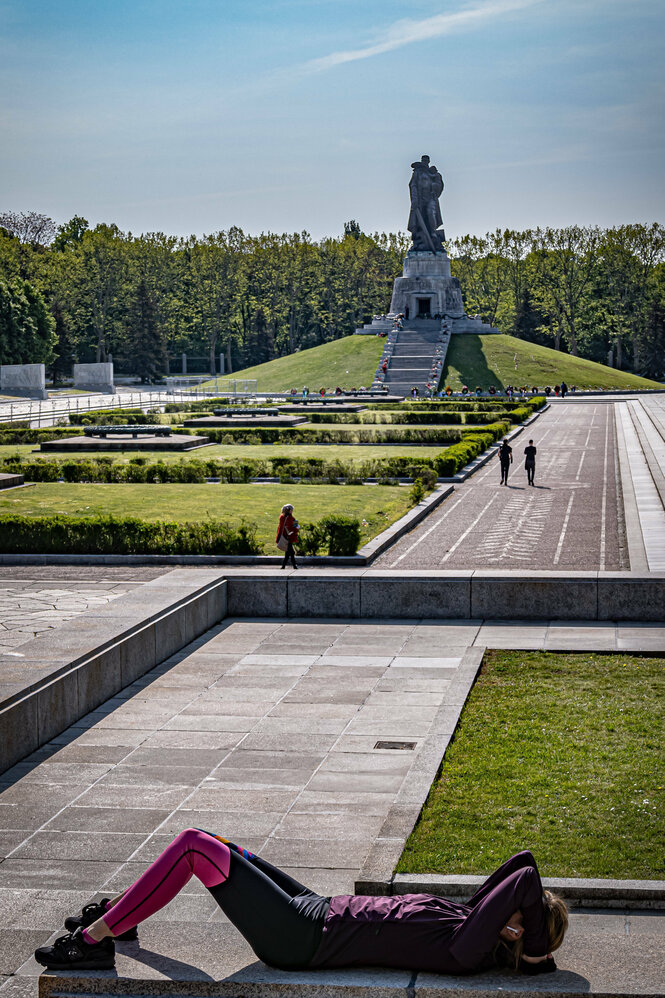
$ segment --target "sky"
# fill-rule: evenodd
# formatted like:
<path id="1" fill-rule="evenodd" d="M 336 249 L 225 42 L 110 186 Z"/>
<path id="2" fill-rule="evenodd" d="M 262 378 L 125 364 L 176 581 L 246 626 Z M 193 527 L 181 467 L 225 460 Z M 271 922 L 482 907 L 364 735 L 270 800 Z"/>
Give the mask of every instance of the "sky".
<path id="1" fill-rule="evenodd" d="M 42 211 L 60 224 L 78 213 L 94 224 L 113 221 L 124 231 L 201 235 L 236 225 L 250 233 L 308 231 L 315 239 L 342 234 L 344 222 L 355 218 L 365 232 L 406 230 L 410 163 L 426 152 L 444 176 L 442 211 L 447 237 L 507 228 L 665 221 L 665 62 L 663 58 L 665 3 L 655 0 L 0 0 L 0 211 Z"/>

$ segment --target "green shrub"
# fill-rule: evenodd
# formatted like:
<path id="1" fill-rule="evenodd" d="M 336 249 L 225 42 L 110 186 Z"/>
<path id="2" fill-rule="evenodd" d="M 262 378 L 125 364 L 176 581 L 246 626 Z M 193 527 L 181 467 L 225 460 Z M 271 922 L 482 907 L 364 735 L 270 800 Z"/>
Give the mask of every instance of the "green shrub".
<path id="1" fill-rule="evenodd" d="M 244 523 L 237 529 L 223 521 L 212 520 L 183 524 L 167 521 L 144 521 L 134 517 L 121 518 L 97 516 L 87 518 L 62 516 L 29 517 L 3 514 L 0 518 L 0 549 L 6 553 L 147 554 L 224 554 L 231 555 L 260 554 L 263 546 L 256 540 L 256 525 Z"/>
<path id="2" fill-rule="evenodd" d="M 308 523 L 302 525 L 298 546 L 299 554 L 307 556 L 319 554 L 323 547 L 328 555 L 347 556 L 356 554 L 360 544 L 361 528 L 360 522 L 355 518 L 343 516 L 329 516 L 316 523 Z"/>
<path id="3" fill-rule="evenodd" d="M 422 501 L 425 495 L 425 488 L 421 478 L 416 478 L 413 483 L 410 490 L 409 497 L 411 505 L 416 505 Z"/>

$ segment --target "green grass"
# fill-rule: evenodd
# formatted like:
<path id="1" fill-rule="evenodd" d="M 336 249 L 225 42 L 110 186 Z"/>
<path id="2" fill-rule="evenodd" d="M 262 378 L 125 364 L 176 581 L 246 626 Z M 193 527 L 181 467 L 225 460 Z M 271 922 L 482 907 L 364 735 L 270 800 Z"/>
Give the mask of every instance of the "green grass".
<path id="1" fill-rule="evenodd" d="M 257 523 L 257 538 L 266 544 L 266 553 L 273 553 L 275 533 L 281 507 L 287 502 L 294 503 L 296 517 L 301 523 L 318 521 L 325 516 L 341 514 L 356 517 L 363 522 L 360 543 L 365 543 L 404 514 L 409 507 L 409 488 L 394 486 L 351 486 L 176 484 L 148 485 L 63 484 L 39 484 L 0 495 L 0 512 L 31 516 L 55 515 L 90 516 L 98 515 L 133 516 L 146 520 L 168 520 L 188 522 L 210 518 L 224 520 L 237 527 L 243 521 Z"/>
<path id="2" fill-rule="evenodd" d="M 61 452 L 40 452 L 34 444 L 24 445 L 0 445 L 0 462 L 18 454 L 25 460 L 42 459 L 46 460 L 85 459 L 100 456 L 109 456 L 115 461 L 125 464 L 135 457 L 144 457 L 149 464 L 160 460 L 166 463 L 175 463 L 179 461 L 218 459 L 267 460 L 280 457 L 291 457 L 295 459 L 322 458 L 327 461 L 341 460 L 347 463 L 361 463 L 368 460 L 401 457 L 414 457 L 418 459 L 436 456 L 446 444 L 414 446 L 408 444 L 388 445 L 309 444 L 213 445 L 187 452 L 143 451 L 94 452 L 89 451 L 68 455 Z"/>
<path id="3" fill-rule="evenodd" d="M 488 874 L 512 853 L 531 848 L 546 876 L 660 879 L 665 875 L 665 725 L 662 707 L 665 697 L 665 659 L 625 655 L 531 653 L 489 651 L 418 823 L 408 841 L 397 868 L 399 872 Z"/>
<path id="4" fill-rule="evenodd" d="M 385 340 L 374 336 L 356 336 L 352 335 L 224 376 L 236 379 L 256 379 L 258 392 L 301 390 L 306 384 L 314 395 L 322 386 L 330 391 L 339 386 L 346 389 L 371 386 Z"/>
<path id="5" fill-rule="evenodd" d="M 472 390 L 478 385 L 485 389 L 492 385 L 501 389 L 508 384 L 546 386 L 565 381 L 569 387 L 574 385 L 580 388 L 654 388 L 663 386 L 657 382 L 563 353 L 510 336 L 493 334 L 484 336 L 468 335 L 452 336 L 441 384 L 457 390 L 466 385 Z"/>

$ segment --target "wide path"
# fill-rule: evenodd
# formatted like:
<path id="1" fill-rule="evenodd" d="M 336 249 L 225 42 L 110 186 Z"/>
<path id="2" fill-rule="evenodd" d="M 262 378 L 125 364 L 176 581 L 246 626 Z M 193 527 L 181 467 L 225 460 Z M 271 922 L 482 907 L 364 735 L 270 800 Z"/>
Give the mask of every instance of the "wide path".
<path id="1" fill-rule="evenodd" d="M 0 998 L 34 998 L 40 969 L 31 958 L 32 950 L 56 935 L 65 917 L 90 899 L 125 888 L 183 827 L 196 826 L 218 831 L 265 855 L 322 893 L 349 893 L 366 856 L 449 691 L 465 647 L 475 642 L 516 647 L 526 636 L 536 648 L 548 646 L 557 625 L 535 622 L 528 628 L 477 622 L 298 620 L 226 620 L 0 778 Z M 200 981 L 202 994 L 212 981 L 238 975 L 234 980 L 273 985 L 270 995 L 284 994 L 284 983 L 304 978 L 264 968 L 220 912 L 206 890 L 195 880 L 165 909 L 140 927 L 140 943 L 118 943 L 117 974 L 141 981 L 183 982 L 181 994 Z M 564 973 L 544 983 L 543 991 L 664 994 L 657 967 L 665 926 L 662 913 L 574 914 L 572 929 L 557 960 Z M 371 984 L 377 994 L 421 992 L 429 998 L 450 986 L 484 994 L 497 989 L 497 976 L 454 980 L 421 974 L 414 992 L 411 973 L 361 970 L 313 973 L 311 993 L 322 994 L 326 984 Z M 583 624 L 561 637 L 575 646 L 604 648 L 601 633 L 616 639 L 618 628 Z M 652 650 L 665 648 L 665 626 L 645 629 Z M 505 983 L 530 991 L 529 980 L 510 977 Z M 397 822 L 395 836 L 408 834 Z"/>
<path id="2" fill-rule="evenodd" d="M 625 541 L 613 404 L 592 401 L 553 405 L 512 442 L 514 460 L 506 487 L 501 486 L 498 456 L 456 490 L 433 514 L 375 561 L 373 567 L 384 569 L 446 569 L 612 570 L 626 570 L 629 566 Z M 531 436 L 538 450 L 534 488 L 527 485 L 523 451 Z"/>

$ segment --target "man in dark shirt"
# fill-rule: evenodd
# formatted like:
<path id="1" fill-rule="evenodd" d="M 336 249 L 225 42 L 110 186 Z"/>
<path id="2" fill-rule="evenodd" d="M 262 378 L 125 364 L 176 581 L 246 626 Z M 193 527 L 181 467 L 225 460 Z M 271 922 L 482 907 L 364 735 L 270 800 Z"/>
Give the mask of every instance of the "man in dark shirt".
<path id="1" fill-rule="evenodd" d="M 531 438 L 529 444 L 524 450 L 525 458 L 525 467 L 527 474 L 528 484 L 534 487 L 535 465 L 535 461 L 537 450 Z"/>
<path id="2" fill-rule="evenodd" d="M 513 460 L 512 449 L 507 440 L 504 440 L 499 449 L 499 456 L 501 471 L 501 485 L 507 485 L 509 467 Z"/>

